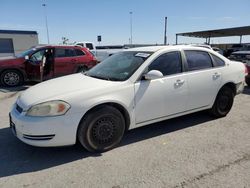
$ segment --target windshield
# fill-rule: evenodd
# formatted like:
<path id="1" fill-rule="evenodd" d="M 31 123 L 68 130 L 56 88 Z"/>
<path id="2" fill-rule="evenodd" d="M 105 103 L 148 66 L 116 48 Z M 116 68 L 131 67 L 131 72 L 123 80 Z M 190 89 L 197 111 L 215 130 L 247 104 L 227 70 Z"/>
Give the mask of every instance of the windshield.
<path id="1" fill-rule="evenodd" d="M 17 58 L 24 57 L 27 55 L 29 55 L 37 50 L 36 48 L 33 48 L 29 49 L 21 53 L 16 55 Z"/>
<path id="2" fill-rule="evenodd" d="M 106 59 L 96 66 L 85 73 L 85 75 L 96 78 L 114 81 L 124 81 L 128 79 L 142 64 L 152 53 L 153 52 L 141 52 L 129 51 L 125 51 L 123 52 L 117 53 L 113 55 Z"/>

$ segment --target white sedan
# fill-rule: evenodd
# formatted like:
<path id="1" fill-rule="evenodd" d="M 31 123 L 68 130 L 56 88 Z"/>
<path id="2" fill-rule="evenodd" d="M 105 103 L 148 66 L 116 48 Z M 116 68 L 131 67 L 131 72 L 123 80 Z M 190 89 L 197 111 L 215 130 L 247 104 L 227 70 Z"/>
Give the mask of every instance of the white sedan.
<path id="1" fill-rule="evenodd" d="M 121 140 L 126 130 L 195 112 L 203 110 L 207 110 L 216 117 L 222 117 L 227 115 L 232 107 L 235 95 L 243 91 L 245 72 L 245 66 L 238 62 L 231 61 L 211 50 L 205 48 L 188 46 L 159 46 L 155 47 L 146 47 L 126 50 L 110 57 L 87 72 L 67 76 L 47 81 L 29 88 L 19 96 L 10 113 L 10 125 L 14 133 L 21 141 L 34 146 L 59 146 L 72 145 L 79 141 L 87 150 L 102 152 L 115 147 Z"/>

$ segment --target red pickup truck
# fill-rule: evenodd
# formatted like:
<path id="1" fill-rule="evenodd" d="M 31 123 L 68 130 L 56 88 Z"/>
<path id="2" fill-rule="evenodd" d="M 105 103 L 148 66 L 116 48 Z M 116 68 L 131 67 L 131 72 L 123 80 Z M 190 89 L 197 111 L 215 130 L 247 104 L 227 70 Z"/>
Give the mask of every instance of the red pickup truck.
<path id="1" fill-rule="evenodd" d="M 77 46 L 43 46 L 32 48 L 16 56 L 12 57 L 8 57 L 0 58 L 0 82 L 2 86 L 8 86 L 6 87 L 22 85 L 26 80 L 35 81 L 40 81 L 78 72 L 85 71 L 91 68 L 97 64 L 97 60 L 88 49 Z"/>

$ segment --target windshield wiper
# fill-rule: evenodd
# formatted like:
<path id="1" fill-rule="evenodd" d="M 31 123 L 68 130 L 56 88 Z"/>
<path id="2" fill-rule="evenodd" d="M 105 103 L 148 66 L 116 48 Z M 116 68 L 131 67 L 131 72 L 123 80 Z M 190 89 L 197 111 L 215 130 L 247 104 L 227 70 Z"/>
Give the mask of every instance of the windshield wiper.
<path id="1" fill-rule="evenodd" d="M 110 78 L 106 77 L 99 76 L 95 75 L 92 75 L 86 74 L 87 76 L 99 79 L 106 80 L 110 80 Z"/>
<path id="2" fill-rule="evenodd" d="M 83 74 L 83 75 L 95 78 L 104 80 L 113 81 L 122 81 L 119 79 L 115 78 L 105 77 L 97 75 L 91 75 L 86 72 L 85 72 L 81 74 Z"/>

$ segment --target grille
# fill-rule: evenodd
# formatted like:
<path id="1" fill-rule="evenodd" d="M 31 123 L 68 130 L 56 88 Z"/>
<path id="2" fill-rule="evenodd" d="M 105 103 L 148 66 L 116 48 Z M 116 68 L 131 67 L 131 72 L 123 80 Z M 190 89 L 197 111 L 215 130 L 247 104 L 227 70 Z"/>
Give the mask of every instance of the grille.
<path id="1" fill-rule="evenodd" d="M 25 134 L 24 133 L 23 138 L 31 140 L 48 140 L 52 139 L 55 135 L 56 134 L 50 135 L 29 135 Z"/>

